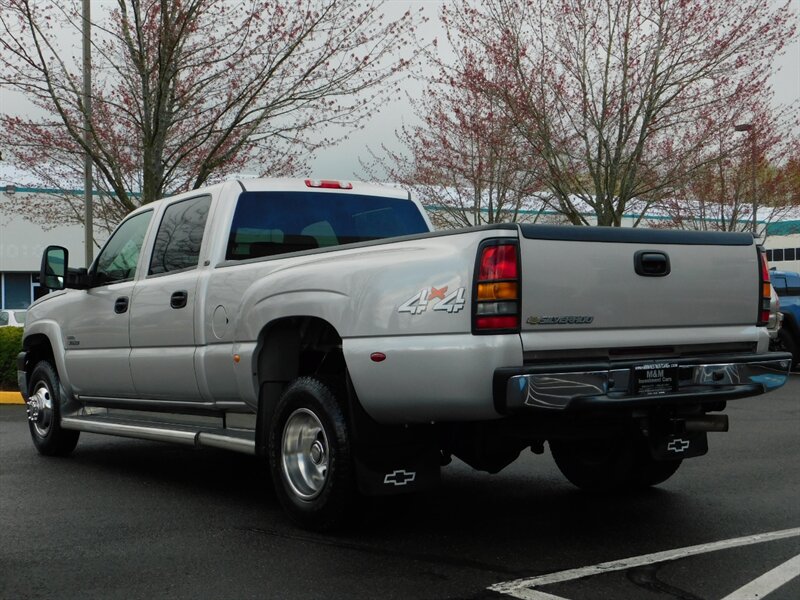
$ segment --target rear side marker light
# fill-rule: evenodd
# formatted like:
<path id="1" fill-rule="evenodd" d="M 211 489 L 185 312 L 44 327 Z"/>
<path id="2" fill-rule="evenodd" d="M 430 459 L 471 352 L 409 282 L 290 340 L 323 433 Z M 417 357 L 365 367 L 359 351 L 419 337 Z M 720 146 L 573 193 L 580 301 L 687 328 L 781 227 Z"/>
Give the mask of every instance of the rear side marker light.
<path id="1" fill-rule="evenodd" d="M 327 189 L 352 189 L 353 187 L 352 183 L 348 182 L 341 182 L 337 180 L 319 180 L 305 179 L 305 184 L 307 187 Z"/>

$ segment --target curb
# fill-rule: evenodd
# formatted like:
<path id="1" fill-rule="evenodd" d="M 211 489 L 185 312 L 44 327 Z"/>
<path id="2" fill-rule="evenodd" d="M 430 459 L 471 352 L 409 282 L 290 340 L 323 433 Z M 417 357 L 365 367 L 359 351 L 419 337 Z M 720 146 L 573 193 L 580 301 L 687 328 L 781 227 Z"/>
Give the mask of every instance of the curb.
<path id="1" fill-rule="evenodd" d="M 25 403 L 22 394 L 18 391 L 8 392 L 4 391 L 0 391 L 0 404 L 20 404 L 20 405 Z"/>

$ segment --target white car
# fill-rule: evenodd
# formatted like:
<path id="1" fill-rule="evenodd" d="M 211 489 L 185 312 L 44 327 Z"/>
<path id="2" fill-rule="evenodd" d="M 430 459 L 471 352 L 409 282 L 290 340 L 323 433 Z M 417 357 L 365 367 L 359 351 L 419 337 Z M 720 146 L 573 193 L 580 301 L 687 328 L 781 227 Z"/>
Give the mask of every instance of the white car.
<path id="1" fill-rule="evenodd" d="M 0 327 L 5 326 L 10 326 L 23 327 L 25 322 L 26 312 L 25 310 L 0 310 Z"/>

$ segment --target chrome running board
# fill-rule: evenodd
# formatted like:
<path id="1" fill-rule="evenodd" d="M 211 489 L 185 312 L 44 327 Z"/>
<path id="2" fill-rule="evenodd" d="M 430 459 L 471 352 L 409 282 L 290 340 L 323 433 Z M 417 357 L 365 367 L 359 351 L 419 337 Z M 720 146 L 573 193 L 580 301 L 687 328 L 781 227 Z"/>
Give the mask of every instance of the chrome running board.
<path id="1" fill-rule="evenodd" d="M 251 430 L 239 430 L 187 425 L 146 420 L 113 418 L 106 415 L 87 415 L 85 416 L 64 417 L 60 420 L 62 428 L 67 429 L 102 434 L 195 446 L 212 447 L 255 455 L 255 432 Z"/>

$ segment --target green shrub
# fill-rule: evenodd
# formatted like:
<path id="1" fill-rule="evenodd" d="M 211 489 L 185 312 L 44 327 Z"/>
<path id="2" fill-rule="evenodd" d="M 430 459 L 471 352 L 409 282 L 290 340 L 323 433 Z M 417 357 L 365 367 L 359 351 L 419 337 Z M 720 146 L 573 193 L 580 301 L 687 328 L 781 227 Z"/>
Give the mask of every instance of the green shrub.
<path id="1" fill-rule="evenodd" d="M 10 326 L 0 327 L 0 390 L 13 391 L 18 389 L 17 382 L 17 371 L 16 360 L 18 355 L 22 350 L 22 340 L 23 328 Z"/>

